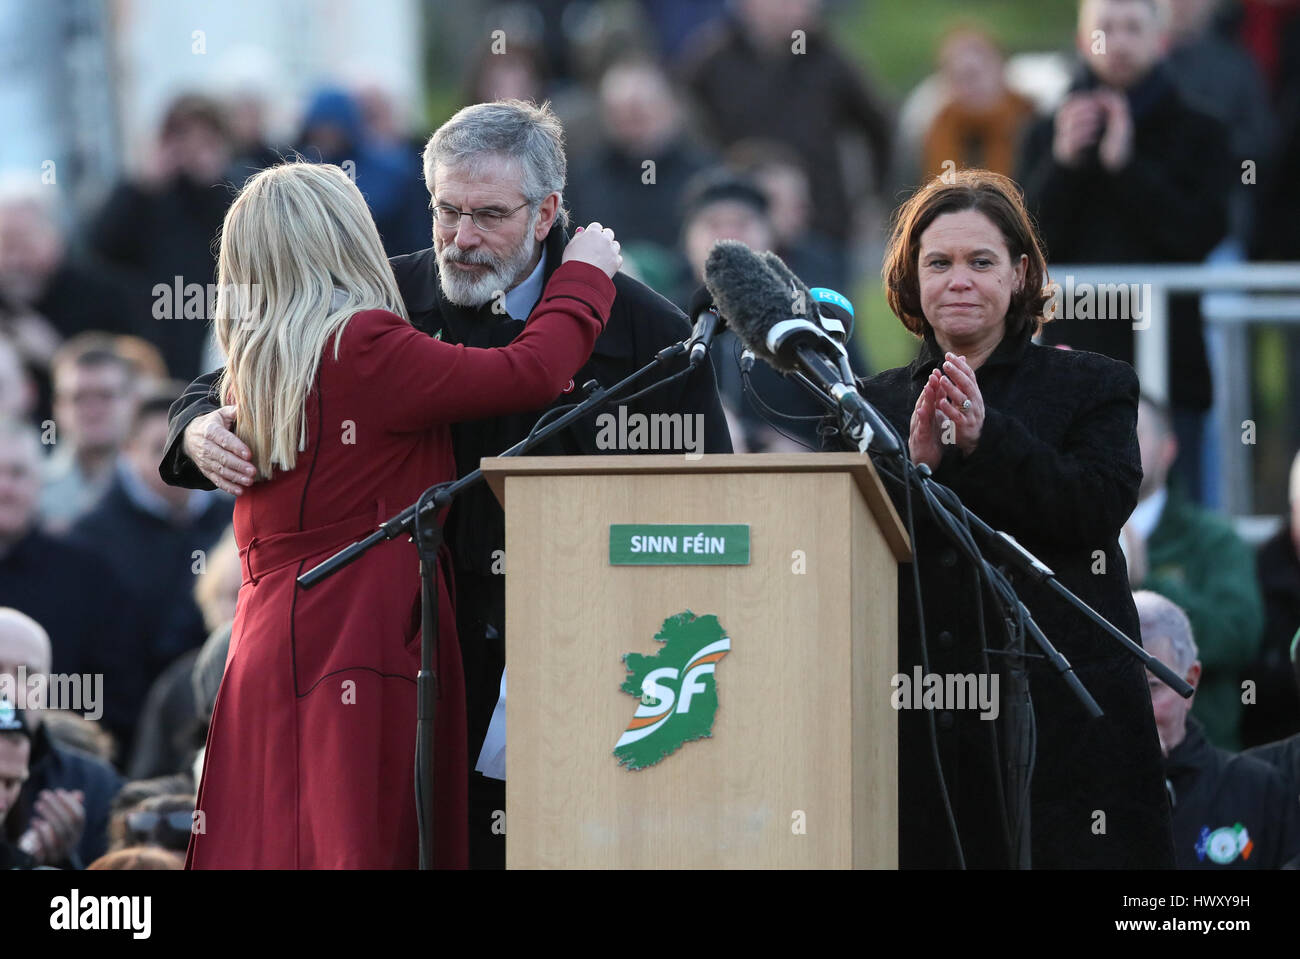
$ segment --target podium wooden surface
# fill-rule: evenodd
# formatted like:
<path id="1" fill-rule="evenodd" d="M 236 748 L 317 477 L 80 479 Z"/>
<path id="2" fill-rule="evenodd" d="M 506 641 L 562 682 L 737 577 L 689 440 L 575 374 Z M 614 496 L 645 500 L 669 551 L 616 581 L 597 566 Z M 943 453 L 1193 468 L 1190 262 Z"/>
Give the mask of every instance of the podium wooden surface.
<path id="1" fill-rule="evenodd" d="M 485 458 L 481 468 L 506 511 L 507 770 L 507 863 L 509 868 L 746 868 L 897 867 L 896 715 L 889 702 L 896 670 L 897 564 L 911 559 L 905 532 L 868 458 L 852 453 Z M 710 737 L 687 742 L 657 763 L 638 770 L 626 769 L 612 753 L 640 701 L 622 690 L 625 652 L 654 656 L 665 619 L 688 610 L 698 616 L 716 615 L 732 645 L 713 673 L 718 703 Z M 610 524 L 744 524 L 750 528 L 748 565 L 611 565 Z"/>

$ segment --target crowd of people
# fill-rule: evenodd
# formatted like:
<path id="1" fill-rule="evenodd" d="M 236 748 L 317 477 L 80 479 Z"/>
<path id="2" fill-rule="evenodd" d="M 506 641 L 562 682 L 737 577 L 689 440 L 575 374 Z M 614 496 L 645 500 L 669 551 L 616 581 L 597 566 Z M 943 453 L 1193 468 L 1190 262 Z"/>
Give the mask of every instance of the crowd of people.
<path id="1" fill-rule="evenodd" d="M 952 28 L 937 47 L 935 74 L 896 103 L 826 30 L 819 0 L 737 0 L 733 4 L 649 3 L 644 31 L 597 51 L 558 51 L 551 32 L 513 38 L 506 53 L 477 56 L 466 78 L 465 103 L 514 98 L 555 104 L 569 151 L 563 203 L 574 225 L 598 220 L 618 231 L 625 272 L 684 310 L 719 238 L 778 253 L 807 283 L 850 294 L 901 195 L 961 170 L 988 169 L 1016 180 L 1052 264 L 1199 263 L 1212 259 L 1300 261 L 1294 169 L 1300 137 L 1300 3 L 1289 0 L 1084 0 L 1058 96 L 1029 88 L 1010 71 L 998 38 L 971 22 Z M 275 144 L 213 96 L 186 92 L 164 111 L 146 173 L 126 179 L 71 228 L 48 188 L 7 181 L 0 189 L 0 676 L 78 676 L 79 705 L 34 696 L 0 704 L 0 863 L 16 867 L 180 869 L 193 830 L 204 743 L 223 674 L 239 590 L 247 577 L 231 525 L 235 498 L 221 489 L 187 489 L 159 475 L 171 442 L 169 412 L 194 378 L 226 362 L 211 331 L 216 239 L 238 186 L 286 157 L 342 166 L 362 191 L 409 306 L 415 281 L 399 274 L 435 232 L 420 158 L 427 131 L 401 131 L 379 93 L 329 86 L 310 96 L 292 143 Z M 1171 300 L 1168 400 L 1142 394 L 1135 431 L 1143 478 L 1118 542 L 1146 648 L 1197 688 L 1189 703 L 1153 679 L 1149 689 L 1162 752 L 1178 867 L 1278 868 L 1300 857 L 1300 453 L 1290 467 L 1289 512 L 1274 536 L 1252 547 L 1205 501 L 1208 413 L 1215 391 L 1197 296 Z M 735 452 L 819 449 L 818 409 L 799 388 L 762 366 L 742 378 L 733 335 L 714 342 L 716 381 Z M 1089 316 L 1044 325 L 1041 343 L 1134 362 L 1132 317 Z M 500 665 L 470 696 L 470 739 L 483 739 Z M 497 587 L 486 569 L 456 570 L 462 599 Z M 853 339 L 851 363 L 862 377 L 876 371 L 870 343 Z M 458 444 L 458 466 L 476 460 Z"/>

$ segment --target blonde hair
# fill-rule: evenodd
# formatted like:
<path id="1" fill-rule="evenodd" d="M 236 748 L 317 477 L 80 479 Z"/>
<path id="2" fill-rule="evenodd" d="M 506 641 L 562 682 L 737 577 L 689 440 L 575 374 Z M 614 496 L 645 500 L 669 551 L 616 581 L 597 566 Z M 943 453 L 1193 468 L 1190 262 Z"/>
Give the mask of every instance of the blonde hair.
<path id="1" fill-rule="evenodd" d="M 216 544 L 210 549 L 207 559 L 207 569 L 209 574 L 196 577 L 193 596 L 203 618 L 206 630 L 210 633 L 228 624 L 228 611 L 225 607 L 228 597 L 223 595 L 229 584 L 226 578 L 227 571 L 231 572 L 237 583 L 242 571 L 240 556 L 232 524 L 225 531 Z"/>
<path id="2" fill-rule="evenodd" d="M 217 385 L 219 397 L 236 404 L 236 434 L 250 447 L 260 477 L 269 477 L 275 467 L 290 471 L 307 440 L 306 406 L 328 338 L 333 334 L 335 359 L 346 323 L 357 311 L 385 308 L 410 322 L 371 215 L 359 190 L 339 166 L 292 161 L 263 170 L 249 179 L 225 216 L 218 260 L 218 292 L 214 321 L 217 339 L 228 360 Z"/>

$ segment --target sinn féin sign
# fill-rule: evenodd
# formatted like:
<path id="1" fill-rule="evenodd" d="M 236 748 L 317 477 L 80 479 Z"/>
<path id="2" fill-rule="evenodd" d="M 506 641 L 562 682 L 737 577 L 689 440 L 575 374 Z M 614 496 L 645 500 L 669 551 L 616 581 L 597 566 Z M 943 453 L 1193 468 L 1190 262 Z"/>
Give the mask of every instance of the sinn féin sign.
<path id="1" fill-rule="evenodd" d="M 610 565 L 748 565 L 750 561 L 749 525 L 741 524 L 610 524 Z"/>

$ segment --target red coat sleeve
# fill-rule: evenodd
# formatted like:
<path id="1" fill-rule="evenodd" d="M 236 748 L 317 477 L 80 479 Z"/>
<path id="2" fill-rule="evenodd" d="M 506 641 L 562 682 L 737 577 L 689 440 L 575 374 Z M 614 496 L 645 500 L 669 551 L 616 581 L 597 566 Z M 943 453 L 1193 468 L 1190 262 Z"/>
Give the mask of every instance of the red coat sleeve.
<path id="1" fill-rule="evenodd" d="M 445 343 L 420 332 L 394 314 L 383 310 L 366 311 L 353 317 L 344 335 L 339 358 L 380 402 L 387 427 L 395 432 L 416 432 L 435 425 L 538 409 L 552 401 L 587 360 L 607 320 L 616 293 L 611 279 L 590 264 L 570 261 L 554 272 L 523 331 L 507 347 L 480 349 Z"/>

